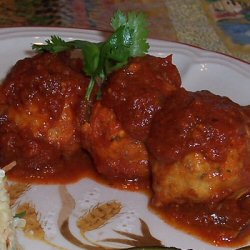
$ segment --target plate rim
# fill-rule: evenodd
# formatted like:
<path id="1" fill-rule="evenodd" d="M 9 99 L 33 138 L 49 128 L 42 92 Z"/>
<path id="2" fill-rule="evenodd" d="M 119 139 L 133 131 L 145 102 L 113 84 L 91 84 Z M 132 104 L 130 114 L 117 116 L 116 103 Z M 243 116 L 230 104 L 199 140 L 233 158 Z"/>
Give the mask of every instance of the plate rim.
<path id="1" fill-rule="evenodd" d="M 0 37 L 12 38 L 8 35 L 17 36 L 21 33 L 27 33 L 26 37 L 33 35 L 37 32 L 42 36 L 51 36 L 47 34 L 50 33 L 57 32 L 64 33 L 68 33 L 70 34 L 88 36 L 99 39 L 104 38 L 112 33 L 111 31 L 103 30 L 98 30 L 82 28 L 67 27 L 53 26 L 27 26 L 23 27 L 15 26 L 10 27 L 0 27 Z M 244 60 L 228 54 L 221 52 L 212 50 L 183 42 L 166 40 L 153 38 L 148 38 L 149 45 L 154 47 L 157 46 L 176 46 L 181 49 L 190 49 L 198 53 L 206 55 L 211 55 L 214 57 L 221 57 L 225 59 L 233 60 L 237 63 L 242 65 L 246 65 L 250 67 L 250 62 Z M 84 34 L 80 33 L 84 32 Z"/>

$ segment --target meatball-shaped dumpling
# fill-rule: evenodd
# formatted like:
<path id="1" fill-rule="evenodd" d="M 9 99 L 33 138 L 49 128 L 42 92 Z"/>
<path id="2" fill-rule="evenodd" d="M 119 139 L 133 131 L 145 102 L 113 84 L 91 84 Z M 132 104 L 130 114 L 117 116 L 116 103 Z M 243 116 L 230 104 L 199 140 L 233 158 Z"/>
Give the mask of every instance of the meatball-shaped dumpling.
<path id="1" fill-rule="evenodd" d="M 112 74 L 107 83 L 103 95 L 102 104 L 113 109 L 118 120 L 126 132 L 138 140 L 145 141 L 148 135 L 150 128 L 152 119 L 156 112 L 160 110 L 165 101 L 165 97 L 172 95 L 176 90 L 180 88 L 181 80 L 179 73 L 176 67 L 172 62 L 172 57 L 170 56 L 163 58 L 147 55 L 143 57 L 134 58 L 123 68 Z"/>
<path id="2" fill-rule="evenodd" d="M 71 60 L 68 58 L 62 58 L 58 55 L 48 54 L 40 54 L 32 58 L 28 58 L 19 61 L 12 69 L 4 81 L 1 90 L 1 94 L 5 97 L 3 114 L 7 115 L 9 121 L 13 122 L 20 130 L 28 131 L 36 138 L 41 138 L 51 144 L 63 149 L 69 149 L 69 147 L 75 147 L 77 143 L 75 136 L 76 126 L 75 110 L 84 97 L 88 79 L 65 63 L 62 59 Z"/>
<path id="3" fill-rule="evenodd" d="M 12 161 L 17 161 L 16 171 L 18 171 L 21 163 L 22 167 L 41 169 L 41 172 L 51 172 L 51 174 L 55 174 L 51 164 L 59 160 L 63 157 L 68 157 L 81 149 L 78 127 L 78 116 L 84 117 L 85 109 L 82 109 L 86 91 L 89 79 L 80 72 L 81 68 L 81 63 L 66 54 L 55 54 L 43 53 L 30 58 L 26 58 L 17 62 L 2 83 L 0 90 L 1 101 L 0 106 L 0 158 L 1 166 Z"/>
<path id="4" fill-rule="evenodd" d="M 164 107 L 155 117 L 147 144 L 149 150 L 152 155 L 153 187 L 155 195 L 154 198 L 154 203 L 159 206 L 164 204 L 190 202 L 208 202 L 214 200 L 221 200 L 228 196 L 232 196 L 238 192 L 249 191 L 250 187 L 249 181 L 250 173 L 250 149 L 249 118 L 244 109 L 227 98 L 215 95 L 207 91 L 195 92 L 194 93 L 181 90 L 166 102 Z"/>
<path id="5" fill-rule="evenodd" d="M 118 179 L 125 182 L 130 181 L 144 181 L 149 177 L 148 154 L 144 144 L 140 141 L 133 138 L 125 132 L 121 125 L 117 120 L 113 110 L 101 105 L 101 103 L 96 103 L 93 109 L 93 112 L 89 123 L 85 123 L 82 127 L 83 142 L 83 146 L 88 149 L 92 157 L 98 172 L 109 179 Z"/>

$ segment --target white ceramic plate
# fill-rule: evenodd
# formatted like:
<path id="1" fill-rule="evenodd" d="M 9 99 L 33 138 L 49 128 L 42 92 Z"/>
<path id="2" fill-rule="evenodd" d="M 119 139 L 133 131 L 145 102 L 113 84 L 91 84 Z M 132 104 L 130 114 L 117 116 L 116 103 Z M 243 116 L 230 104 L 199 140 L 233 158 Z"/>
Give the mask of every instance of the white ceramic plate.
<path id="1" fill-rule="evenodd" d="M 41 234 L 34 230 L 32 240 L 21 232 L 18 233 L 18 237 L 25 250 L 44 250 L 61 249 L 68 250 L 91 249 L 105 249 L 101 247 L 124 248 L 132 247 L 127 244 L 132 236 L 140 244 L 150 237 L 153 244 L 161 243 L 166 246 L 172 246 L 183 249 L 208 250 L 213 250 L 217 247 L 205 243 L 192 236 L 177 230 L 166 224 L 147 209 L 148 198 L 143 194 L 113 189 L 101 185 L 87 178 L 81 181 L 67 186 L 49 185 L 35 185 L 25 189 L 23 194 L 18 196 L 17 204 L 29 204 L 29 209 L 34 209 L 34 224 Z M 159 56 L 165 56 L 173 53 L 173 60 L 179 69 L 181 74 L 183 85 L 186 89 L 193 90 L 207 89 L 217 94 L 224 95 L 243 105 L 250 104 L 250 65 L 230 57 L 181 44 L 154 40 L 150 40 L 151 48 L 150 53 Z M 74 29 L 54 28 L 5 28 L 0 30 L 0 78 L 4 77 L 6 73 L 16 61 L 32 54 L 31 47 L 33 43 L 43 42 L 52 35 L 58 35 L 66 40 L 79 39 L 94 41 L 99 41 L 103 39 L 102 33 L 94 31 Z M 77 225 L 77 220 L 85 214 L 85 222 L 88 221 L 87 212 L 99 219 L 104 215 L 105 219 L 99 223 L 102 227 L 98 228 L 98 223 L 93 226 L 93 231 L 88 223 L 82 236 Z M 118 243 L 119 240 L 125 244 Z M 227 248 L 217 248 L 223 250 Z"/>

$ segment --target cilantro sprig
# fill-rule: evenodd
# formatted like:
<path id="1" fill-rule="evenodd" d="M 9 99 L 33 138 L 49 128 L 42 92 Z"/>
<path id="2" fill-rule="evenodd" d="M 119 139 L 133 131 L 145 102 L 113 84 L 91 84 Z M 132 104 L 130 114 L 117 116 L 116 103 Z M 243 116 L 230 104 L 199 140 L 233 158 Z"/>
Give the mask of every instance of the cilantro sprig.
<path id="1" fill-rule="evenodd" d="M 46 45 L 33 44 L 32 48 L 38 52 L 45 52 L 58 53 L 64 51 L 75 49 L 81 49 L 84 59 L 84 71 L 91 79 L 86 92 L 86 99 L 89 101 L 93 89 L 95 84 L 98 84 L 99 88 L 98 96 L 101 97 L 101 87 L 109 74 L 127 64 L 130 57 L 142 56 L 148 52 L 149 46 L 147 42 L 148 31 L 147 26 L 147 21 L 145 15 L 142 13 L 129 12 L 127 15 L 120 11 L 117 11 L 111 21 L 111 25 L 114 31 L 110 37 L 106 41 L 97 43 L 79 40 L 65 41 L 57 36 L 51 36 L 51 39 L 45 41 Z"/>

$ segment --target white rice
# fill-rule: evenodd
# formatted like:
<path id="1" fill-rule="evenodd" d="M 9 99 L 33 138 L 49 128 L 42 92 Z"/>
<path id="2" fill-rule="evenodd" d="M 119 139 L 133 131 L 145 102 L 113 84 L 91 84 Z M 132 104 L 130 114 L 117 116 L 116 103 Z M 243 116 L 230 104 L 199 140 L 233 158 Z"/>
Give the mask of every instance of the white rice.
<path id="1" fill-rule="evenodd" d="M 13 215 L 10 206 L 10 199 L 7 191 L 5 187 L 6 183 L 5 172 L 4 170 L 0 169 L 0 250 L 20 250 L 21 248 L 17 241 L 15 231 L 15 229 L 18 223 L 18 222 L 15 220 L 19 218 L 13 218 Z"/>

